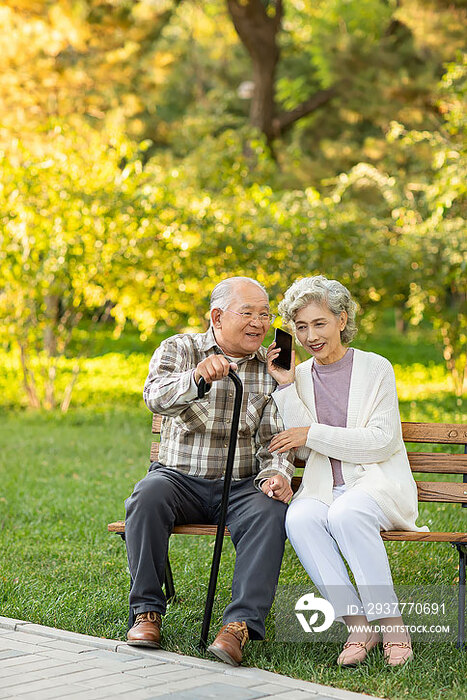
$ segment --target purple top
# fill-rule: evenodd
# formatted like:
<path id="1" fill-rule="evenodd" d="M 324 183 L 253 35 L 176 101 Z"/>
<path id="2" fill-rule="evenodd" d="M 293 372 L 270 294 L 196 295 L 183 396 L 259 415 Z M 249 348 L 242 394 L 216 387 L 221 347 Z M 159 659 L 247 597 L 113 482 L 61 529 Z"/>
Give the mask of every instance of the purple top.
<path id="1" fill-rule="evenodd" d="M 319 364 L 315 361 L 312 366 L 312 373 L 316 411 L 318 422 L 335 427 L 346 427 L 350 384 L 353 364 L 353 349 L 349 348 L 344 356 L 336 362 L 326 365 Z M 333 475 L 333 485 L 338 486 L 344 484 L 342 473 L 342 465 L 340 460 L 329 458 L 331 463 Z"/>

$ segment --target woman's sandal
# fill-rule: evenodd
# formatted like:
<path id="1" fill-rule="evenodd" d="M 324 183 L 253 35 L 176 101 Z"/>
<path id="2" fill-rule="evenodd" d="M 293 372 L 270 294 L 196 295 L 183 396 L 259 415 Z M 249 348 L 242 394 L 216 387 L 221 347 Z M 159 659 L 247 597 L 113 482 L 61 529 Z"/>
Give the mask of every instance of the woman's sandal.
<path id="1" fill-rule="evenodd" d="M 371 632 L 369 638 L 364 642 L 360 641 L 346 642 L 343 647 L 343 649 L 337 660 L 337 664 L 343 667 L 354 667 L 361 663 L 366 659 L 368 652 L 379 644 L 381 640 L 379 633 L 375 632 Z"/>
<path id="2" fill-rule="evenodd" d="M 408 642 L 389 642 L 383 643 L 384 658 L 386 662 L 386 664 L 392 667 L 401 666 L 408 662 L 413 657 L 413 653 L 410 641 L 409 639 Z"/>

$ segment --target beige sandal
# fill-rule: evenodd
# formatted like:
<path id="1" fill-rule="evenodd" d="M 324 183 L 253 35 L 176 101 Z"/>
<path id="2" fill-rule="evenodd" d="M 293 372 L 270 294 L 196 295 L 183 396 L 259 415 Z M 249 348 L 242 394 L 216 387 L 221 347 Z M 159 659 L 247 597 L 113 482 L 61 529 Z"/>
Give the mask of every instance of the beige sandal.
<path id="1" fill-rule="evenodd" d="M 343 649 L 337 660 L 337 664 L 343 667 L 354 667 L 361 663 L 366 659 L 368 652 L 379 644 L 381 640 L 379 633 L 375 632 L 371 632 L 369 638 L 365 642 L 359 641 L 349 641 L 344 644 Z"/>

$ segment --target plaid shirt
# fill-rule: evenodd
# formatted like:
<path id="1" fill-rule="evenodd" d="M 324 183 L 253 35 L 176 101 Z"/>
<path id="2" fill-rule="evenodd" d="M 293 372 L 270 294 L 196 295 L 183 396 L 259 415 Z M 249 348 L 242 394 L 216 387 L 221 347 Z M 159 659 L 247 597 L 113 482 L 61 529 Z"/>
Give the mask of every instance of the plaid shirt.
<path id="1" fill-rule="evenodd" d="M 198 363 L 209 355 L 222 354 L 211 328 L 205 333 L 176 335 L 164 341 L 153 354 L 143 392 L 145 403 L 152 412 L 163 414 L 159 460 L 164 465 L 192 476 L 214 479 L 222 477 L 225 469 L 234 403 L 234 385 L 228 377 L 215 381 L 203 399 L 194 398 L 195 391 L 189 391 L 193 384 L 193 372 Z M 267 371 L 265 348 L 260 347 L 256 353 L 238 360 L 238 374 L 243 383 L 244 390 L 233 473 L 234 480 L 256 475 L 256 482 L 281 472 L 289 482 L 294 470 L 292 453 L 270 454 L 267 449 L 272 437 L 283 429 L 283 424 L 271 395 L 277 384 Z"/>

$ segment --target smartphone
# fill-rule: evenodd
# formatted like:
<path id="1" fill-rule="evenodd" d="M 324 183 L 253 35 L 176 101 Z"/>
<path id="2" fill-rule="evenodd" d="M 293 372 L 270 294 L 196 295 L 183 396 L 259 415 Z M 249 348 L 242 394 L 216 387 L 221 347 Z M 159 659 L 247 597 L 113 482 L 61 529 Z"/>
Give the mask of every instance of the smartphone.
<path id="1" fill-rule="evenodd" d="M 292 335 L 276 327 L 275 332 L 275 340 L 276 346 L 280 348 L 280 353 L 274 361 L 277 366 L 287 370 L 291 369 L 292 345 Z"/>

